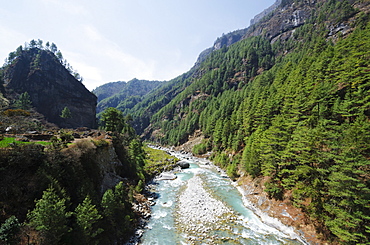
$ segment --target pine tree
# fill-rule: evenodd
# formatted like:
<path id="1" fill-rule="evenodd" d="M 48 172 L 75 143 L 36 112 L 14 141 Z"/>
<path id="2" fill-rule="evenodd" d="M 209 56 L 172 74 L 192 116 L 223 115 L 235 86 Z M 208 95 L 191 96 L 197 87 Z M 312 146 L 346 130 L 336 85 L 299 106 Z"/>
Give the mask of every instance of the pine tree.
<path id="1" fill-rule="evenodd" d="M 15 106 L 20 109 L 27 110 L 31 108 L 32 107 L 32 103 L 29 95 L 28 92 L 25 92 L 21 94 L 18 99 L 15 103 Z"/>
<path id="2" fill-rule="evenodd" d="M 104 125 L 105 130 L 115 132 L 122 132 L 123 129 L 125 125 L 124 118 L 122 112 L 115 108 L 111 107 L 109 108 L 107 108 L 103 113 L 101 117 L 101 121 L 105 124 Z"/>
<path id="3" fill-rule="evenodd" d="M 75 210 L 76 221 L 80 231 L 82 232 L 85 242 L 85 244 L 90 244 L 96 243 L 98 242 L 93 239 L 100 233 L 104 231 L 100 228 L 97 228 L 96 225 L 102 218 L 102 215 L 100 215 L 95 205 L 92 204 L 91 197 L 87 196 L 82 203 L 77 206 Z"/>
<path id="4" fill-rule="evenodd" d="M 49 187 L 48 189 L 43 192 L 42 198 L 36 201 L 36 206 L 27 216 L 30 224 L 35 230 L 39 231 L 42 238 L 42 244 L 55 244 L 59 243 L 62 238 L 68 231 L 67 222 L 67 218 L 71 215 L 66 209 L 66 200 L 59 197 L 53 187 Z"/>
<path id="5" fill-rule="evenodd" d="M 71 118 L 72 116 L 70 109 L 66 106 L 67 107 L 64 107 L 61 113 L 60 117 L 65 118 Z"/>

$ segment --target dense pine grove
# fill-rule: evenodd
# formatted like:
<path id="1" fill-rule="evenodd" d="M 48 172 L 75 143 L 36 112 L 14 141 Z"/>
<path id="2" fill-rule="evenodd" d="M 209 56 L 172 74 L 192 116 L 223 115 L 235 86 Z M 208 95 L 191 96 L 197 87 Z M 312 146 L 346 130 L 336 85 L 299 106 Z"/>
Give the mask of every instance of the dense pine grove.
<path id="1" fill-rule="evenodd" d="M 185 142 L 195 130 L 200 130 L 206 139 L 194 148 L 195 153 L 213 152 L 214 161 L 226 169 L 231 177 L 237 177 L 240 170 L 254 177 L 269 176 L 265 191 L 273 198 L 282 199 L 287 192 L 292 193 L 292 202 L 303 209 L 316 223 L 318 228 L 328 239 L 345 244 L 370 244 L 370 210 L 369 206 L 370 194 L 369 171 L 370 159 L 370 33 L 369 14 L 360 13 L 347 1 L 324 1 L 317 12 L 303 25 L 295 30 L 293 37 L 286 41 L 271 42 L 262 36 L 251 37 L 211 53 L 207 59 L 190 75 L 177 78 L 176 86 L 181 89 L 164 107 L 143 105 L 132 112 L 135 121 L 144 120 L 139 114 L 154 108 L 160 108 L 146 124 L 151 131 L 158 130 L 151 138 L 163 144 L 178 145 Z M 340 23 L 356 16 L 352 24 L 354 31 L 344 38 L 328 38 L 328 23 Z M 166 94 L 151 103 L 163 104 Z"/>

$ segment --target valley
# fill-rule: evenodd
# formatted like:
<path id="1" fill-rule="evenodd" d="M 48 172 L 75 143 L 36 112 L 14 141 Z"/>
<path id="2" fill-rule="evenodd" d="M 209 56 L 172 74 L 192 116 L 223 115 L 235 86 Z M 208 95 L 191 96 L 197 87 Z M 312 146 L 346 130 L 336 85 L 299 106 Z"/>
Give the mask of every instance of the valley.
<path id="1" fill-rule="evenodd" d="M 168 81 L 153 81 L 136 79 L 106 83 L 90 92 L 85 86 L 82 77 L 65 59 L 54 43 L 32 40 L 9 54 L 0 72 L 0 244 L 125 244 L 136 234 L 140 239 L 133 242 L 139 244 L 353 244 L 368 244 L 370 240 L 370 177 L 370 1 L 364 0 L 278 0 L 274 5 L 256 16 L 248 27 L 225 34 L 216 39 L 213 46 L 204 50 L 190 70 Z M 180 159 L 190 164 L 190 168 L 180 169 Z"/>
<path id="2" fill-rule="evenodd" d="M 293 229 L 266 215 L 255 206 L 247 201 L 249 195 L 242 196 L 230 179 L 225 178 L 225 172 L 213 165 L 208 159 L 194 157 L 190 154 L 167 150 L 175 157 L 190 162 L 190 168 L 176 172 L 177 179 L 173 180 L 164 180 L 156 179 L 148 186 L 158 196 L 152 209 L 152 217 L 143 229 L 143 235 L 140 244 L 149 244 L 153 243 L 164 244 L 173 242 L 191 244 L 259 244 L 263 243 L 282 244 L 309 244 L 293 230 Z"/>

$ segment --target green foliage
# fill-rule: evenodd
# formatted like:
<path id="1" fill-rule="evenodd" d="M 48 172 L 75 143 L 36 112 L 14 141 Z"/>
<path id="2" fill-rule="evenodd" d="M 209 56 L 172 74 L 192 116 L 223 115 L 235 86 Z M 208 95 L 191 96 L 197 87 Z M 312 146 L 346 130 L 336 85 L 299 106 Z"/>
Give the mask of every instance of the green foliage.
<path id="1" fill-rule="evenodd" d="M 145 163 L 145 152 L 143 149 L 142 143 L 138 139 L 134 139 L 129 143 L 128 154 L 128 155 L 131 161 L 130 162 L 135 165 L 134 166 L 135 171 L 138 176 L 140 180 L 145 181 L 145 178 L 142 171 Z"/>
<path id="2" fill-rule="evenodd" d="M 65 130 L 61 130 L 59 134 L 59 137 L 62 142 L 62 143 L 66 144 L 71 142 L 75 139 L 74 138 L 72 134 L 73 133 L 69 131 L 69 132 Z"/>
<path id="3" fill-rule="evenodd" d="M 92 91 L 98 97 L 97 112 L 99 116 L 102 112 L 109 107 L 113 107 L 119 109 L 126 114 L 131 109 L 138 103 L 142 101 L 143 97 L 151 91 L 161 85 L 161 82 L 157 81 L 151 81 L 134 79 L 127 82 L 117 82 L 105 84 Z"/>
<path id="4" fill-rule="evenodd" d="M 106 131 L 119 132 L 121 132 L 125 126 L 124 117 L 122 113 L 122 112 L 115 108 L 111 107 L 108 107 L 103 113 L 101 117 L 101 121 L 103 122 L 103 126 Z"/>
<path id="5" fill-rule="evenodd" d="M 104 244 L 123 243 L 131 236 L 137 218 L 132 212 L 133 193 L 142 191 L 145 182 L 144 163 L 145 159 L 141 142 L 122 134 L 114 138 L 114 145 L 106 140 L 97 140 L 83 139 L 66 147 L 44 147 L 37 144 L 15 143 L 8 147 L 8 143 L 15 142 L 14 138 L 9 139 L 5 137 L 7 149 L 0 149 L 0 187 L 0 209 L 4 211 L 0 218 L 4 221 L 6 216 L 16 213 L 22 223 L 27 217 L 29 221 L 23 229 L 31 227 L 38 232 L 37 241 L 50 244 L 81 244 Z M 107 189 L 108 197 L 109 192 L 113 192 L 113 198 L 104 197 L 102 202 L 102 188 L 103 184 L 102 167 L 106 160 L 102 158 L 111 154 L 113 145 L 120 149 L 119 159 L 123 164 L 114 169 L 117 178 L 127 178 L 126 182 L 118 185 L 112 190 Z M 108 206 L 109 200 L 113 200 L 112 206 Z M 58 144 L 62 143 L 58 138 Z M 52 215 L 58 215 L 58 219 Z"/>
<path id="6" fill-rule="evenodd" d="M 14 137 L 4 137 L 0 142 L 0 148 L 10 147 L 10 143 L 11 144 L 16 142 Z"/>
<path id="7" fill-rule="evenodd" d="M 235 180 L 239 177 L 238 170 L 238 165 L 236 163 L 232 163 L 227 166 L 226 171 L 227 175 L 232 179 Z"/>
<path id="8" fill-rule="evenodd" d="M 75 210 L 76 222 L 83 235 L 85 244 L 93 244 L 93 243 L 97 244 L 97 241 L 94 241 L 94 238 L 104 230 L 101 228 L 96 228 L 96 223 L 100 221 L 102 219 L 102 215 L 100 215 L 95 205 L 92 204 L 91 197 L 87 196 L 82 203 L 77 206 Z"/>
<path id="9" fill-rule="evenodd" d="M 48 146 L 52 144 L 53 143 L 45 141 L 27 142 L 17 141 L 16 138 L 12 137 L 3 137 L 2 139 L 0 135 L 0 148 L 6 148 L 11 146 L 11 144 L 20 144 L 24 145 L 35 144 L 46 146 Z"/>
<path id="10" fill-rule="evenodd" d="M 12 216 L 5 220 L 5 221 L 0 227 L 0 241 L 6 242 L 4 243 L 7 244 L 18 244 L 19 241 L 18 234 L 20 231 L 20 229 L 21 225 L 18 220 L 15 216 Z"/>
<path id="11" fill-rule="evenodd" d="M 176 162 L 180 161 L 179 160 L 179 159 L 170 155 L 164 151 L 156 149 L 151 148 L 147 146 L 144 146 L 144 148 L 146 155 L 144 170 L 145 174 L 150 178 L 152 178 L 164 171 L 168 171 L 173 169 L 176 165 Z"/>
<path id="12" fill-rule="evenodd" d="M 268 180 L 265 184 L 265 190 L 271 198 L 281 199 L 286 194 L 292 193 L 291 201 L 303 210 L 320 225 L 323 233 L 331 235 L 332 243 L 351 244 L 366 244 L 370 242 L 369 211 L 370 188 L 369 183 L 370 135 L 369 56 L 370 35 L 369 14 L 358 13 L 348 1 L 330 1 L 317 2 L 317 11 L 313 11 L 311 18 L 295 30 L 289 39 L 270 41 L 260 36 L 245 39 L 230 46 L 214 51 L 201 63 L 188 72 L 168 82 L 140 98 L 133 96 L 121 101 L 118 94 L 107 95 L 110 99 L 102 101 L 104 108 L 113 106 L 102 113 L 103 128 L 115 132 L 112 141 L 119 160 L 123 163 L 119 173 L 121 177 L 131 177 L 132 187 L 122 182 L 111 190 L 106 191 L 100 203 L 104 218 L 98 222 L 104 230 L 101 234 L 106 244 L 118 243 L 114 236 L 124 237 L 132 230 L 133 218 L 129 204 L 135 191 L 140 192 L 146 178 L 174 165 L 175 160 L 167 156 L 158 156 L 154 150 L 146 149 L 148 157 L 144 157 L 141 143 L 137 139 L 126 115 L 132 114 L 132 124 L 140 134 L 149 126 L 158 141 L 164 144 L 177 145 L 186 141 L 196 130 L 200 130 L 208 140 L 194 147 L 194 153 L 212 149 L 214 162 L 225 169 L 231 177 L 236 178 L 239 170 L 244 170 L 253 177 L 265 176 Z M 39 165 L 48 166 L 37 172 L 63 184 L 76 206 L 90 193 L 94 202 L 100 201 L 94 183 L 99 181 L 95 161 L 84 150 L 62 150 L 70 156 L 66 157 L 59 153 L 42 152 L 16 145 L 18 152 L 25 151 L 32 160 L 25 158 L 15 152 L 0 154 L 1 166 L 0 171 L 8 171 L 2 183 L 8 190 L 0 195 L 22 197 L 15 183 L 24 169 L 37 170 Z M 357 28 L 343 39 L 338 33 L 329 36 L 327 26 L 344 23 L 352 17 L 350 24 Z M 14 62 L 26 48 L 9 55 L 8 62 Z M 282 5 L 303 4 L 303 1 L 286 0 Z M 35 41 L 30 44 L 32 48 L 43 45 Z M 58 50 L 49 44 L 49 48 L 56 54 Z M 77 187 L 81 193 L 71 191 Z M 78 182 L 76 176 L 84 179 Z"/>
<path id="13" fill-rule="evenodd" d="M 48 40 L 43 47 L 43 41 L 39 39 L 37 41 L 33 39 L 29 43 L 25 43 L 24 48 L 22 45 L 17 48 L 16 51 L 10 52 L 7 58 L 3 67 L 4 68 L 10 65 L 17 60 L 17 58 L 21 57 L 26 54 L 27 56 L 32 58 L 31 69 L 34 70 L 41 69 L 41 62 L 42 50 L 46 51 L 50 54 L 64 66 L 69 73 L 75 77 L 78 81 L 82 82 L 84 80 L 77 71 L 73 69 L 71 65 L 64 59 L 61 52 L 54 43 L 50 44 Z"/>
<path id="14" fill-rule="evenodd" d="M 330 234 L 333 242 L 345 244 L 367 244 L 370 240 L 368 221 L 370 216 L 368 203 L 369 197 L 369 164 L 370 154 L 368 133 L 370 113 L 370 70 L 370 34 L 369 16 L 353 8 L 352 1 L 331 1 L 317 2 L 318 8 L 304 25 L 296 28 L 291 38 L 284 40 L 274 40 L 273 44 L 262 37 L 252 37 L 212 52 L 197 68 L 169 82 L 145 98 L 130 111 L 139 133 L 150 124 L 158 141 L 164 144 L 177 145 L 184 143 L 196 130 L 200 130 L 208 140 L 207 145 L 203 143 L 194 147 L 194 153 L 204 152 L 206 148 L 214 152 L 213 161 L 228 171 L 228 175 L 235 176 L 241 168 L 254 177 L 265 176 L 268 180 L 265 191 L 273 198 L 282 199 L 285 193 L 293 193 L 292 202 L 307 212 L 310 217 L 322 225 L 323 233 Z M 347 21 L 353 17 L 358 20 L 350 21 L 355 30 L 344 38 L 338 33 L 328 34 L 328 22 L 333 26 Z M 306 4 L 301 1 L 284 1 L 282 5 L 297 4 Z M 234 161 L 235 155 L 241 159 Z"/>
<path id="15" fill-rule="evenodd" d="M 64 107 L 61 113 L 60 117 L 65 118 L 71 118 L 72 116 L 70 109 L 68 107 Z"/>
<path id="16" fill-rule="evenodd" d="M 31 108 L 32 107 L 32 103 L 29 95 L 28 92 L 25 92 L 21 94 L 18 99 L 15 103 L 15 105 L 18 109 L 27 110 Z"/>
<path id="17" fill-rule="evenodd" d="M 265 185 L 265 190 L 268 194 L 270 198 L 274 198 L 280 200 L 282 200 L 283 196 L 283 190 L 277 183 L 273 182 L 266 182 Z"/>
<path id="18" fill-rule="evenodd" d="M 133 214 L 131 210 L 128 198 L 129 189 L 125 186 L 123 182 L 119 182 L 114 189 L 108 189 L 104 194 L 102 198 L 101 205 L 103 208 L 104 216 L 110 229 L 108 230 L 105 229 L 104 233 L 108 236 L 111 236 L 112 233 L 121 238 L 127 238 L 132 232 L 134 227 L 132 221 Z"/>
<path id="19" fill-rule="evenodd" d="M 192 150 L 193 154 L 197 155 L 201 155 L 207 153 L 207 144 L 205 143 L 200 143 L 196 145 L 195 144 Z"/>
<path id="20" fill-rule="evenodd" d="M 229 164 L 230 160 L 228 156 L 227 157 L 226 153 L 222 152 L 223 153 L 218 154 L 212 159 L 214 162 L 214 163 L 223 168 L 227 167 Z"/>
<path id="21" fill-rule="evenodd" d="M 64 235 L 68 232 L 67 221 L 71 214 L 67 212 L 66 205 L 66 201 L 64 198 L 60 198 L 53 187 L 49 187 L 48 189 L 43 192 L 42 198 L 36 201 L 36 205 L 35 209 L 31 211 L 28 215 L 29 222 L 30 226 L 34 227 L 38 231 L 39 231 L 42 238 L 42 244 L 55 244 L 59 243 Z"/>

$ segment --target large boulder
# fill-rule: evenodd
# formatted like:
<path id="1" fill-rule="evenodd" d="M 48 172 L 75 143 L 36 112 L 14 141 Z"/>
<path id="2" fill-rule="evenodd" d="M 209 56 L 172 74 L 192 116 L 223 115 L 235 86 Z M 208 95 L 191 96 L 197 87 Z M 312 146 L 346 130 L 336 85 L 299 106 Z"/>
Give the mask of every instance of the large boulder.
<path id="1" fill-rule="evenodd" d="M 179 161 L 177 164 L 182 168 L 180 169 L 185 169 L 190 167 L 190 166 L 189 162 L 185 161 Z"/>

